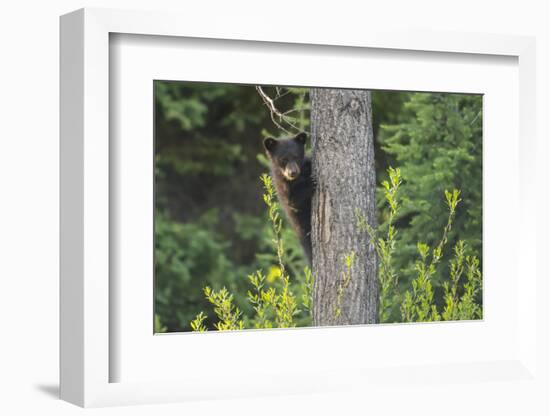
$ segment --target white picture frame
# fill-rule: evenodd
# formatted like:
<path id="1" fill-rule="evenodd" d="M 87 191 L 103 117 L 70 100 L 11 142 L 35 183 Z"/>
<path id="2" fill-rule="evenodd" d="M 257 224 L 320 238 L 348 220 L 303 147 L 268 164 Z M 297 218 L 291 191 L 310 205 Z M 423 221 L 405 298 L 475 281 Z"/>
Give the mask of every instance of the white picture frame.
<path id="1" fill-rule="evenodd" d="M 61 337 L 60 341 L 61 377 L 61 398 L 84 407 L 272 394 L 319 392 L 356 388 L 367 385 L 387 384 L 398 378 L 405 384 L 413 379 L 422 383 L 445 382 L 444 371 L 456 379 L 482 387 L 482 381 L 506 380 L 536 383 L 536 272 L 534 265 L 536 218 L 532 215 L 525 215 L 532 200 L 535 131 L 535 44 L 533 38 L 502 35 L 384 31 L 373 26 L 358 33 L 352 30 L 329 35 L 312 25 L 305 30 L 303 25 L 280 30 L 273 26 L 243 19 L 238 35 L 234 30 L 235 21 L 208 27 L 199 19 L 188 19 L 176 14 L 98 9 L 83 9 L 61 17 Z M 232 372 L 211 382 L 207 392 L 202 387 L 203 380 L 195 374 L 175 380 L 153 377 L 149 380 L 113 381 L 112 369 L 120 350 L 112 348 L 112 313 L 118 306 L 113 304 L 111 275 L 113 266 L 110 250 L 110 229 L 113 225 L 110 213 L 110 173 L 117 169 L 110 155 L 110 85 L 109 58 L 111 34 L 139 35 L 249 42 L 276 42 L 283 51 L 286 45 L 330 45 L 334 49 L 357 49 L 421 51 L 441 56 L 458 54 L 467 55 L 474 61 L 478 55 L 505 56 L 517 59 L 519 91 L 517 117 L 519 150 L 515 182 L 518 186 L 516 214 L 518 223 L 514 249 L 517 259 L 513 272 L 517 283 L 519 269 L 522 273 L 511 317 L 515 330 L 504 354 L 495 353 L 496 360 L 488 359 L 487 355 L 459 363 L 440 357 L 437 363 L 408 363 L 408 367 L 364 365 L 359 361 L 357 368 L 342 364 L 324 368 L 317 372 L 306 366 L 303 375 L 289 379 L 283 374 L 265 371 L 262 383 L 249 379 L 245 368 L 240 378 Z M 343 335 L 341 327 L 290 331 L 278 336 L 281 343 L 300 336 L 324 343 Z M 446 330 L 428 325 L 400 327 L 413 341 L 416 333 L 440 332 Z M 229 334 L 235 346 L 246 345 L 250 332 Z M 349 343 L 367 328 L 346 329 L 345 341 Z M 179 335 L 161 336 L 165 344 L 176 343 Z M 255 339 L 274 336 L 254 332 Z M 354 349 L 348 363 L 359 355 Z M 209 334 L 202 340 L 211 339 L 217 334 Z"/>

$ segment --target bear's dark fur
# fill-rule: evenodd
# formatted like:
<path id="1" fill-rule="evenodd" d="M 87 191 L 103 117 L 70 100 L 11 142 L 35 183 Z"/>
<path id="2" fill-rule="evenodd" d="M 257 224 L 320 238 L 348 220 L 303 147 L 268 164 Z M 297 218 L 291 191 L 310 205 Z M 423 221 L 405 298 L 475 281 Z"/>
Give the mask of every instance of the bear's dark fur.
<path id="1" fill-rule="evenodd" d="M 263 143 L 271 164 L 271 173 L 279 201 L 290 223 L 297 234 L 309 263 L 311 264 L 312 251 L 311 246 L 311 203 L 314 187 L 312 176 L 311 160 L 305 154 L 306 133 L 301 133 L 294 137 L 285 139 L 266 138 Z"/>

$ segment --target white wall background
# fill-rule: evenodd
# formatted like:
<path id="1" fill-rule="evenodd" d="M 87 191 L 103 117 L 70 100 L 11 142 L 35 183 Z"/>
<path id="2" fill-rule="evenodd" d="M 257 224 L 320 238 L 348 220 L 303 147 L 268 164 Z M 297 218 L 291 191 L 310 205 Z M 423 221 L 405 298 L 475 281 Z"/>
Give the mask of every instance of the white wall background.
<path id="1" fill-rule="evenodd" d="M 370 21 L 387 21 L 397 26 L 537 36 L 539 189 L 541 193 L 538 206 L 540 235 L 550 233 L 545 204 L 550 201 L 543 191 L 549 189 L 548 165 L 550 129 L 546 121 L 550 108 L 547 97 L 550 93 L 550 34 L 547 1 L 466 0 L 456 1 L 399 0 L 311 2 L 278 0 L 270 2 L 234 0 L 230 1 L 106 0 L 71 1 L 67 0 L 13 0 L 0 5 L 0 188 L 2 195 L 0 206 L 0 415 L 35 414 L 71 415 L 82 413 L 81 409 L 57 400 L 58 374 L 58 95 L 59 78 L 58 16 L 81 7 L 103 7 L 176 10 L 188 13 L 189 17 L 216 14 L 218 18 L 228 18 L 237 13 L 278 22 L 283 31 L 287 25 L 300 25 L 302 20 L 316 19 L 319 24 L 328 23 L 327 31 L 338 30 L 339 25 L 368 25 Z M 392 397 L 390 386 L 386 395 L 371 398 L 367 392 L 361 397 L 343 392 L 305 397 L 287 397 L 103 409 L 90 411 L 103 415 L 149 414 L 153 412 L 164 415 L 235 414 L 343 414 L 347 413 L 422 414 L 550 414 L 550 405 L 547 400 L 550 384 L 534 390 L 530 385 L 515 386 L 503 382 L 478 389 L 462 384 L 446 390 L 434 385 L 433 391 L 411 392 L 426 395 L 424 408 L 411 407 L 409 397 Z M 549 375 L 549 306 L 539 304 L 540 367 Z M 539 236 L 539 265 L 547 255 L 547 246 Z M 543 280 L 537 290 L 548 294 L 549 283 Z M 370 403 L 377 411 L 363 409 Z"/>

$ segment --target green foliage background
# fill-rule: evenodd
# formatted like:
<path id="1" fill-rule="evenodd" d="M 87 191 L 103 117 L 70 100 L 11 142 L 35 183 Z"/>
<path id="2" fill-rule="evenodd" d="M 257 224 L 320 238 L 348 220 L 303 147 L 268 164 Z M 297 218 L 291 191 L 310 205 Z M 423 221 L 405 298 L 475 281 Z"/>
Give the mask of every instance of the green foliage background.
<path id="1" fill-rule="evenodd" d="M 273 286 L 281 285 L 272 244 L 273 234 L 262 199 L 260 175 L 268 170 L 262 147 L 262 137 L 268 134 L 276 137 L 283 135 L 272 122 L 269 112 L 253 86 L 155 81 L 155 326 L 158 331 L 187 331 L 198 312 L 212 309 L 202 289 L 207 285 L 216 291 L 226 287 L 234 296 L 233 302 L 241 310 L 245 321 L 254 313 L 245 296 L 250 287 L 247 276 L 261 268 Z M 453 247 L 460 238 L 481 258 L 482 222 L 482 97 L 477 95 L 373 91 L 373 106 L 378 183 L 386 179 L 389 166 L 399 166 L 404 180 L 399 189 L 402 205 L 394 223 L 397 230 L 393 265 L 400 273 L 401 290 L 408 288 L 413 280 L 418 241 L 435 246 L 447 221 L 447 207 L 444 201 L 444 189 L 460 189 L 463 202 L 457 211 L 447 246 Z M 308 103 L 306 90 L 295 88 L 282 91 L 268 86 L 264 90 L 272 96 L 278 96 L 277 107 L 283 110 L 302 109 L 295 115 L 297 125 L 306 130 Z M 283 228 L 286 268 L 291 276 L 303 275 L 305 264 L 299 244 L 289 228 Z M 452 256 L 452 249 L 447 249 L 432 279 L 436 299 L 443 299 L 443 281 L 449 276 L 448 263 Z M 384 231 L 389 215 L 381 187 L 378 198 L 380 230 Z M 399 320 L 399 304 L 391 312 L 390 321 Z M 208 328 L 215 328 L 210 316 L 203 323 Z M 305 315 L 296 317 L 298 323 L 307 321 Z"/>

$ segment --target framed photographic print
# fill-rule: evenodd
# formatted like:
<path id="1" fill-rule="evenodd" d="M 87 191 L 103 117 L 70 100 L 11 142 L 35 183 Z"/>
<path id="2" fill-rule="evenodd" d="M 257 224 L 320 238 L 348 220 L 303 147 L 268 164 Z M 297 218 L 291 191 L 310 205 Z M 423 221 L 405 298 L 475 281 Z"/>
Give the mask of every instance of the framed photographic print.
<path id="1" fill-rule="evenodd" d="M 533 155 L 526 150 L 534 136 L 529 118 L 534 112 L 534 50 L 531 38 L 469 34 L 385 33 L 372 28 L 359 36 L 344 33 L 327 40 L 319 30 L 277 32 L 269 26 L 250 26 L 246 36 L 233 34 L 227 25 L 207 30 L 192 22 L 184 26 L 171 14 L 86 9 L 61 17 L 61 247 L 61 396 L 81 406 L 91 406 L 341 390 L 366 385 L 382 391 L 387 383 L 447 383 L 530 379 L 535 369 L 535 271 L 530 260 L 534 217 L 524 215 Z M 524 226 L 510 227 L 510 219 Z"/>

